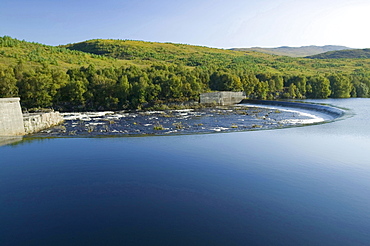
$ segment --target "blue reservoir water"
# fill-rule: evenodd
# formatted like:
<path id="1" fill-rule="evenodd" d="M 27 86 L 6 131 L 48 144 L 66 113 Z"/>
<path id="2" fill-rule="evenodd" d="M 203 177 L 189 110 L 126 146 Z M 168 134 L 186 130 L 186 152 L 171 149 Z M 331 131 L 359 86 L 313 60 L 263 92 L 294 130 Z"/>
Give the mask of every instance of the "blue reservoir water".
<path id="1" fill-rule="evenodd" d="M 62 138 L 35 140 L 17 145 L 0 147 L 0 245 L 370 245 L 370 129 L 369 125 L 370 99 L 343 99 L 339 100 L 313 100 L 309 102 L 327 103 L 348 109 L 346 117 L 331 123 L 284 129 L 197 135 L 112 138 Z"/>

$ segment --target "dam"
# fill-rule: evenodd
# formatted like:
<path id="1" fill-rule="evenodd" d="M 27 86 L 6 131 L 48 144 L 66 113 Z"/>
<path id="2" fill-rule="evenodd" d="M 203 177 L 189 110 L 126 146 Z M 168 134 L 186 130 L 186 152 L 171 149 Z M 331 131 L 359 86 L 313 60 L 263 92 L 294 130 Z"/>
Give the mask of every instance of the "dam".
<path id="1" fill-rule="evenodd" d="M 20 104 L 20 98 L 0 98 L 0 136 L 20 136 L 25 135 L 25 130 L 23 120 L 23 116 Z"/>
<path id="2" fill-rule="evenodd" d="M 49 111 L 51 112 L 44 112 L 36 113 L 28 114 L 30 113 L 24 114 L 22 112 L 20 102 L 20 98 L 0 98 L 0 137 L 18 136 L 22 136 L 27 134 L 31 134 L 42 130 L 59 124 L 63 122 L 63 118 L 59 112 Z"/>
<path id="3" fill-rule="evenodd" d="M 221 91 L 216 91 L 218 92 L 201 93 L 200 96 L 200 103 L 203 104 L 213 104 L 223 106 L 227 105 L 231 105 L 239 103 L 244 99 L 247 97 L 244 92 Z"/>

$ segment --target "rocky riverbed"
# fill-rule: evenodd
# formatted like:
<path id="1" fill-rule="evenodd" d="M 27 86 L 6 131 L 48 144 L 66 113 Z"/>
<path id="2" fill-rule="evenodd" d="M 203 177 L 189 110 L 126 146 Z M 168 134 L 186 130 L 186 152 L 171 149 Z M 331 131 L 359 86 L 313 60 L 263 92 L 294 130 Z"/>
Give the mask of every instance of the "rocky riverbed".
<path id="1" fill-rule="evenodd" d="M 64 123 L 58 126 L 37 133 L 36 136 L 79 136 L 83 137 L 94 136 L 124 136 L 147 135 L 187 134 L 202 133 L 225 132 L 281 128 L 321 122 L 327 120 L 321 116 L 300 110 L 285 109 L 280 107 L 269 108 L 265 107 L 249 105 L 235 105 L 233 106 L 227 106 L 208 108 L 156 111 L 128 112 L 124 111 L 116 112 L 111 111 L 97 112 L 71 113 L 61 113 L 64 118 Z"/>

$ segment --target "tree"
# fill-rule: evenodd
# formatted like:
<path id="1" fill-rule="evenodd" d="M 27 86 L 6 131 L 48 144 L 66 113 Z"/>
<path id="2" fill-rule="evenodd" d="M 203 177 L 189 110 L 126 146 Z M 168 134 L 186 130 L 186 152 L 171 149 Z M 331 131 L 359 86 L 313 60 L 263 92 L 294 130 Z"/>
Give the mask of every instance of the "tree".
<path id="1" fill-rule="evenodd" d="M 272 80 L 275 82 L 273 83 L 275 87 L 271 89 L 274 89 L 271 91 L 282 91 L 283 89 L 283 83 L 284 85 L 283 79 L 281 75 L 273 75 L 271 79 Z"/>
<path id="2" fill-rule="evenodd" d="M 51 75 L 33 71 L 23 74 L 22 80 L 18 82 L 19 92 L 23 106 L 30 108 L 35 107 L 48 107 L 52 106 L 52 97 L 50 91 L 51 91 L 52 79 Z"/>
<path id="3" fill-rule="evenodd" d="M 267 98 L 268 90 L 269 92 L 269 87 L 268 82 L 260 81 L 255 85 L 255 89 L 254 94 L 257 99 L 261 99 L 263 100 Z"/>
<path id="4" fill-rule="evenodd" d="M 66 73 L 60 70 L 57 70 L 55 69 L 50 71 L 52 79 L 52 83 L 50 87 L 50 94 L 52 98 L 53 102 L 53 104 L 57 105 L 61 99 L 61 93 L 59 93 L 60 89 L 64 87 L 70 82 L 69 77 Z"/>
<path id="5" fill-rule="evenodd" d="M 306 88 L 307 80 L 306 76 L 302 75 L 296 75 L 294 76 L 289 76 L 286 81 L 285 86 L 288 87 L 292 84 L 294 84 L 297 88 L 297 89 L 302 96 L 302 97 L 305 96 L 306 92 Z"/>
<path id="6" fill-rule="evenodd" d="M 18 89 L 16 85 L 17 81 L 17 80 L 15 77 L 13 69 L 9 68 L 8 68 L 4 70 L 0 70 L 0 97 L 14 97 L 18 95 Z"/>
<path id="7" fill-rule="evenodd" d="M 351 79 L 351 83 L 353 86 L 353 90 L 351 93 L 351 97 L 369 97 L 370 95 L 370 75 L 362 72 L 358 73 L 356 73 L 352 74 Z"/>
<path id="8" fill-rule="evenodd" d="M 242 74 L 241 79 L 242 85 L 245 93 L 247 97 L 249 97 L 253 94 L 255 87 L 259 81 L 256 76 L 252 73 L 247 73 L 243 75 Z"/>
<path id="9" fill-rule="evenodd" d="M 292 83 L 288 88 L 287 92 L 282 95 L 286 98 L 292 98 L 290 99 L 298 98 L 302 98 L 302 96 L 299 91 L 299 90 L 296 85 Z"/>
<path id="10" fill-rule="evenodd" d="M 59 96 L 60 100 L 57 105 L 71 110 L 78 108 L 84 108 L 85 106 L 85 99 L 84 94 L 85 94 L 87 90 L 86 85 L 87 87 L 88 81 L 82 78 L 77 80 L 73 79 L 70 81 L 63 87 L 59 90 Z"/>
<path id="11" fill-rule="evenodd" d="M 341 74 L 333 74 L 328 77 L 330 81 L 330 86 L 332 91 L 331 93 L 331 97 L 336 98 L 349 98 L 352 88 L 349 77 L 345 75 Z"/>
<path id="12" fill-rule="evenodd" d="M 228 72 L 224 71 L 217 71 L 212 74 L 210 78 L 210 89 L 220 91 L 242 91 L 243 89 L 242 84 L 239 77 Z"/>
<path id="13" fill-rule="evenodd" d="M 136 108 L 140 108 L 142 104 L 146 103 L 147 101 L 147 95 L 149 83 L 149 79 L 146 73 L 142 73 L 144 74 L 138 78 L 138 81 L 133 81 L 135 82 L 131 83 L 132 87 L 130 98 L 131 107 Z"/>
<path id="14" fill-rule="evenodd" d="M 120 77 L 116 84 L 114 92 L 115 93 L 115 97 L 118 98 L 119 102 L 119 107 L 122 108 L 122 106 L 127 104 L 129 95 L 130 94 L 131 86 L 126 75 L 124 75 Z"/>
<path id="15" fill-rule="evenodd" d="M 354 89 L 356 94 L 353 96 L 360 97 L 364 98 L 369 96 L 369 88 L 365 83 L 359 82 L 354 84 Z"/>
<path id="16" fill-rule="evenodd" d="M 327 98 L 329 97 L 331 93 L 330 86 L 330 81 L 326 78 L 320 75 L 316 75 L 309 78 L 307 82 L 307 94 L 309 98 Z"/>

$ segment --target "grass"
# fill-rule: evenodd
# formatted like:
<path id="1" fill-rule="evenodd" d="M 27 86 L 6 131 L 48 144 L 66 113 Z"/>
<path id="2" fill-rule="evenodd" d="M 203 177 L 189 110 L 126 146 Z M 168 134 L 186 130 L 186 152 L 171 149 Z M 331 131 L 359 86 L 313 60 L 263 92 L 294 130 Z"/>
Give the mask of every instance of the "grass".
<path id="1" fill-rule="evenodd" d="M 161 124 L 157 123 L 159 124 L 154 125 L 153 130 L 159 131 L 164 130 L 164 128 Z"/>

